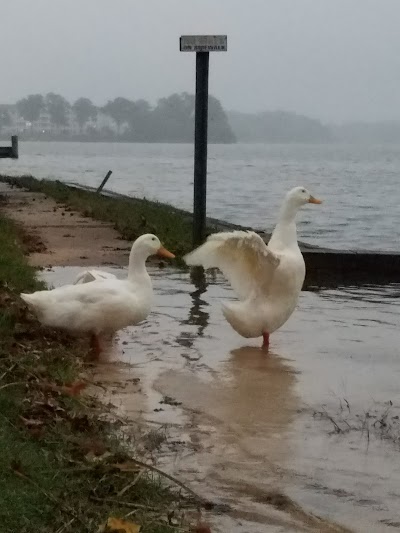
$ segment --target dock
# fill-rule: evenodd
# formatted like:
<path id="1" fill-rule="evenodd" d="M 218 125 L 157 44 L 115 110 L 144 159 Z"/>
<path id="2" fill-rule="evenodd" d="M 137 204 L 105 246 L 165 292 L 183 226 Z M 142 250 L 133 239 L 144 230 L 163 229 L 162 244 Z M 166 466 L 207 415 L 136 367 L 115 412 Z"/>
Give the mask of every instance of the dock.
<path id="1" fill-rule="evenodd" d="M 18 136 L 15 135 L 11 137 L 11 146 L 0 146 L 0 158 L 7 158 L 18 159 L 19 156 L 18 151 Z"/>

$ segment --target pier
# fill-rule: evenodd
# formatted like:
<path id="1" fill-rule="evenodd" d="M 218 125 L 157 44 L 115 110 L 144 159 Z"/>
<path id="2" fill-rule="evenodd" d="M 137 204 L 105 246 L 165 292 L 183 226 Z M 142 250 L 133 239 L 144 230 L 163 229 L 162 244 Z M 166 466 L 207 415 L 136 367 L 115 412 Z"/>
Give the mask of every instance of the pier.
<path id="1" fill-rule="evenodd" d="M 18 159 L 19 155 L 18 154 L 18 136 L 15 135 L 11 137 L 11 146 L 0 146 L 0 158 L 7 158 Z"/>

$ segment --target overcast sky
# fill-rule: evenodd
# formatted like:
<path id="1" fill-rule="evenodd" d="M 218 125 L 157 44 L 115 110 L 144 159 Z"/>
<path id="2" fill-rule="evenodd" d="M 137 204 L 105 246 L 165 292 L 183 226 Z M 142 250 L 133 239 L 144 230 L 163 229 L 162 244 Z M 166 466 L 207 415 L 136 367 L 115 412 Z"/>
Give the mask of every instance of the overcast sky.
<path id="1" fill-rule="evenodd" d="M 84 0 L 2 0 L 0 33 L 1 65 L 0 103 L 11 103 L 30 93 L 59 92 L 72 101 L 80 96 L 89 96 L 98 106 L 117 96 L 135 99 L 144 98 L 153 103 L 160 97 L 176 92 L 194 91 L 195 53 L 179 53 L 178 39 L 181 34 L 200 33 L 228 34 L 228 53 L 211 53 L 210 70 L 210 92 L 220 98 L 225 108 L 249 111 L 284 109 L 320 118 L 325 121 L 400 119 L 400 0 Z"/>

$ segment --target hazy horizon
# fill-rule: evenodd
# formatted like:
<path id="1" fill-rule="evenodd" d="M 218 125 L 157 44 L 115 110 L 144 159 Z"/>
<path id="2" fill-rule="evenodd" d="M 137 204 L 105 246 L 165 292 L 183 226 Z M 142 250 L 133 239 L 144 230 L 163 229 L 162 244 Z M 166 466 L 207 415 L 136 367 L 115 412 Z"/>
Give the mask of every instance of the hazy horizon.
<path id="1" fill-rule="evenodd" d="M 246 112 L 284 110 L 298 113 L 327 122 L 400 120 L 400 33 L 398 27 L 400 4 L 397 0 L 295 0 L 254 0 L 246 6 L 238 0 L 207 0 L 194 4 L 181 0 L 149 0 L 145 3 L 131 0 L 90 0 L 74 5 L 64 0 L 53 1 L 47 0 L 17 0 L 2 5 L 3 26 L 0 41 L 3 51 L 0 103 L 13 103 L 28 94 L 54 92 L 63 94 L 70 102 L 83 95 L 91 98 L 96 105 L 102 105 L 109 99 L 120 96 L 135 100 L 143 98 L 154 104 L 160 98 L 176 92 L 194 92 L 195 53 L 179 53 L 178 41 L 181 34 L 200 33 L 220 33 L 228 35 L 228 52 L 212 53 L 210 64 L 210 92 L 220 99 L 225 109 Z"/>

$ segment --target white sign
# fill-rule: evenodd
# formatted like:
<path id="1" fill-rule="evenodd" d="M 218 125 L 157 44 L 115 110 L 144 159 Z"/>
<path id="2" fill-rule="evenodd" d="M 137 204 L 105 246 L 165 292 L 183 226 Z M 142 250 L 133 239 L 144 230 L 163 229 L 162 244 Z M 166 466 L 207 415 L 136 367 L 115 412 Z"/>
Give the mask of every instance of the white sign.
<path id="1" fill-rule="evenodd" d="M 227 51 L 227 35 L 186 35 L 180 37 L 180 51 L 187 52 L 202 52 L 223 51 Z"/>

